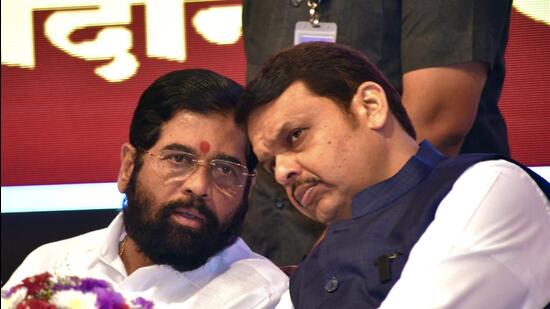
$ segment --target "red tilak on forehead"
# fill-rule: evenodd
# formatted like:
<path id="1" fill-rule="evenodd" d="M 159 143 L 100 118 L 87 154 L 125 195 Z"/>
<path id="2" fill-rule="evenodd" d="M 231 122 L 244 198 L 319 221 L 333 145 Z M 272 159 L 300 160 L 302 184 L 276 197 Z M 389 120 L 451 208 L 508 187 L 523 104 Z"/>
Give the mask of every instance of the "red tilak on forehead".
<path id="1" fill-rule="evenodd" d="M 201 141 L 199 145 L 199 148 L 201 152 L 206 154 L 206 152 L 207 154 L 210 148 L 210 144 L 206 141 Z"/>

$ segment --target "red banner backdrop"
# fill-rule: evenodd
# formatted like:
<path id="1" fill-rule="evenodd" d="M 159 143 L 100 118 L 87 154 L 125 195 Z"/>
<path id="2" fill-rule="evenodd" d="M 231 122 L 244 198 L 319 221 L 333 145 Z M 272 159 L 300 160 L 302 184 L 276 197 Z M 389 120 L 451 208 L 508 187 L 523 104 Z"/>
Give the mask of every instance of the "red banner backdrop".
<path id="1" fill-rule="evenodd" d="M 530 166 L 550 166 L 550 24 L 537 21 L 514 10 L 512 13 L 508 46 L 506 53 L 506 68 L 507 72 L 500 102 L 500 106 L 507 122 L 509 139 L 511 147 L 512 157 L 521 162 Z M 550 6 L 547 2 L 546 13 L 550 11 Z"/>
<path id="2" fill-rule="evenodd" d="M 219 45 L 206 41 L 191 24 L 191 20 L 199 10 L 219 6 L 221 2 L 209 2 L 185 3 L 185 19 L 187 59 L 183 63 L 147 57 L 145 47 L 145 7 L 141 6 L 132 6 L 132 22 L 127 27 L 133 34 L 133 47 L 131 51 L 141 63 L 136 75 L 122 82 L 112 83 L 94 74 L 95 67 L 110 61 L 88 61 L 73 57 L 52 45 L 44 34 L 44 22 L 53 11 L 38 11 L 34 13 L 36 66 L 33 70 L 2 65 L 1 72 L 2 157 L 1 162 L 2 186 L 15 185 L 108 182 L 114 182 L 118 173 L 120 145 L 128 140 L 127 134 L 132 113 L 143 90 L 155 79 L 168 71 L 187 68 L 208 68 L 232 78 L 242 84 L 245 80 L 245 62 L 241 38 L 235 44 Z M 98 29 L 89 28 L 75 32 L 70 38 L 75 41 L 94 39 Z M 240 1 L 223 1 L 223 5 L 240 4 Z"/>
<path id="3" fill-rule="evenodd" d="M 156 59 L 146 56 L 145 9 L 143 5 L 132 6 L 132 22 L 124 27 L 132 31 L 133 45 L 131 52 L 140 64 L 136 74 L 123 82 L 109 82 L 94 73 L 94 69 L 110 60 L 87 61 L 74 57 L 52 45 L 44 33 L 45 21 L 54 11 L 37 11 L 33 13 L 35 53 L 36 64 L 33 70 L 2 64 L 1 73 L 1 176 L 1 186 L 47 184 L 115 182 L 119 166 L 119 150 L 122 143 L 126 141 L 130 118 L 140 94 L 154 79 L 171 70 L 197 67 L 208 68 L 230 77 L 242 84 L 245 80 L 245 61 L 241 37 L 236 43 L 221 45 L 209 42 L 192 26 L 191 19 L 202 9 L 219 6 L 221 1 L 185 3 L 185 19 L 187 59 L 183 62 Z M 501 106 L 507 120 L 513 157 L 523 163 L 533 166 L 550 164 L 550 95 L 548 86 L 550 79 L 550 26 L 536 22 L 514 11 L 512 21 L 507 60 L 508 68 Z M 92 27 L 75 31 L 70 38 L 75 42 L 93 40 L 101 28 Z M 224 1 L 223 5 L 240 3 L 240 1 Z"/>

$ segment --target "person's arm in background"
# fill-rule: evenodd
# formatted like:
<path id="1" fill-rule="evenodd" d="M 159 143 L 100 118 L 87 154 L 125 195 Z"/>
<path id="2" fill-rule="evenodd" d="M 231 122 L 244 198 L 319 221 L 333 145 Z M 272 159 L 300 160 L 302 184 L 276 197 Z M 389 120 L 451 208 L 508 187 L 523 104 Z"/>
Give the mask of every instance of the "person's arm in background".
<path id="1" fill-rule="evenodd" d="M 475 119 L 482 90 L 485 82 L 487 71 L 487 65 L 480 62 L 472 62 L 461 64 L 419 69 L 408 72 L 403 75 L 403 102 L 416 130 L 418 143 L 427 138 L 438 150 L 447 155 L 454 155 L 458 153 Z"/>
<path id="2" fill-rule="evenodd" d="M 511 1 L 507 0 L 496 6 L 490 0 L 451 0 L 447 1 L 419 0 L 412 1 L 406 0 L 402 2 L 401 41 L 401 54 L 403 102 L 418 134 L 417 141 L 427 139 L 442 152 L 447 155 L 457 154 L 476 119 L 481 95 L 487 78 L 503 78 L 492 73 L 500 63 L 507 36 L 508 23 L 511 5 Z M 488 94 L 491 100 L 483 102 L 485 110 L 495 105 L 499 90 L 491 88 Z"/>

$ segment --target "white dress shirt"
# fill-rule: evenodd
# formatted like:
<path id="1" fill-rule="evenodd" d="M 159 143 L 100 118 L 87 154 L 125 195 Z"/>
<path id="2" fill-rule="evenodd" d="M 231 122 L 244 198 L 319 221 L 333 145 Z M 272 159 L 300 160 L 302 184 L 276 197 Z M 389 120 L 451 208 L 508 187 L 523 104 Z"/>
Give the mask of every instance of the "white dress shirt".
<path id="1" fill-rule="evenodd" d="M 413 248 L 401 276 L 382 304 L 380 308 L 515 308 L 543 308 L 550 300 L 550 203 L 536 184 L 521 168 L 505 160 L 495 160 L 478 163 L 464 172 L 438 207 L 435 218 Z"/>
<path id="2" fill-rule="evenodd" d="M 33 251 L 16 270 L 3 288 L 9 288 L 19 283 L 22 279 L 47 271 L 53 274 L 95 278 L 108 281 L 129 300 L 140 296 L 155 303 L 155 307 L 192 308 L 273 308 L 279 301 L 281 296 L 288 288 L 288 278 L 279 268 L 263 257 L 252 252 L 244 242 L 240 239 L 234 244 L 208 260 L 206 264 L 195 270 L 186 272 L 179 272 L 167 265 L 154 265 L 140 268 L 128 276 L 118 253 L 118 243 L 125 235 L 122 216 L 120 213 L 107 228 L 64 240 L 44 245 Z"/>

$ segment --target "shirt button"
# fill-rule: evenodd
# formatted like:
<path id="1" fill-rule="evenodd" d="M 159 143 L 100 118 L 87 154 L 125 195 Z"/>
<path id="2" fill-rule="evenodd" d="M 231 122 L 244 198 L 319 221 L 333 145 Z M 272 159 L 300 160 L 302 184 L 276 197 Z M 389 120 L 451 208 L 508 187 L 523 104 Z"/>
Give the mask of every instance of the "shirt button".
<path id="1" fill-rule="evenodd" d="M 326 282 L 325 287 L 324 286 L 326 292 L 331 293 L 338 289 L 339 284 L 338 280 L 336 277 L 332 277 Z"/>
<path id="2" fill-rule="evenodd" d="M 275 207 L 278 209 L 282 209 L 284 208 L 286 203 L 285 202 L 284 198 L 280 197 L 275 199 Z"/>

